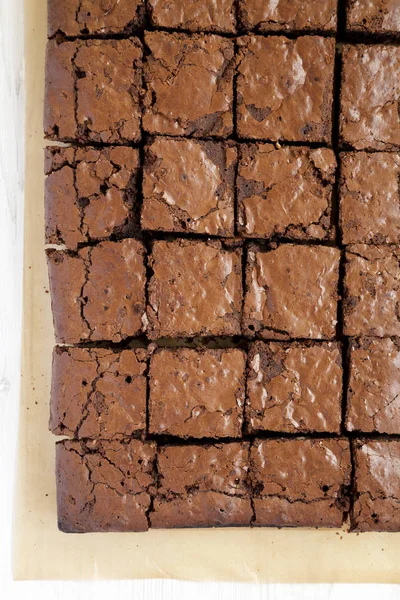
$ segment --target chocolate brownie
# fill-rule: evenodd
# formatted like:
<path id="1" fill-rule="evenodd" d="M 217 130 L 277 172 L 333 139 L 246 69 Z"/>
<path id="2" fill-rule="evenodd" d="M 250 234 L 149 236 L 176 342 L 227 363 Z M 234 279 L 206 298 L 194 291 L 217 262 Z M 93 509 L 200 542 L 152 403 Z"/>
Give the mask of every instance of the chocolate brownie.
<path id="1" fill-rule="evenodd" d="M 400 440 L 379 439 L 375 440 L 356 441 L 354 445 L 355 477 L 355 500 L 351 517 L 352 531 L 400 531 Z"/>
<path id="2" fill-rule="evenodd" d="M 56 444 L 56 468 L 58 519 L 59 529 L 66 533 L 144 531 L 148 529 L 148 514 L 151 504 L 151 495 L 154 491 L 155 485 L 154 463 L 155 459 L 155 444 L 128 439 L 124 441 L 76 441 L 64 440 Z"/>
<path id="3" fill-rule="evenodd" d="M 345 515 L 349 509 L 348 489 L 350 485 L 351 467 L 349 442 L 344 439 L 319 439 L 282 439 L 256 440 L 251 449 L 250 471 L 255 492 L 253 502 L 255 513 L 254 525 L 309 527 L 341 527 Z"/>
<path id="4" fill-rule="evenodd" d="M 341 96 L 340 133 L 342 142 L 356 149 L 395 150 L 400 148 L 400 124 L 398 114 L 398 106 L 400 99 L 400 47 L 384 45 L 359 46 L 344 46 L 343 51 L 343 60 Z"/>
<path id="5" fill-rule="evenodd" d="M 234 44 L 233 40 L 210 34 L 206 35 L 196 34 L 189 36 L 185 34 L 160 32 L 145 33 L 145 42 L 148 53 L 144 69 L 146 88 L 144 103 L 143 128 L 148 132 L 175 135 L 212 136 L 225 137 L 233 132 L 233 94 Z"/>
<path id="6" fill-rule="evenodd" d="M 64 245 L 68 248 L 75 250 L 78 244 L 111 237 L 126 237 L 138 233 L 137 186 L 137 178 L 139 166 L 139 155 L 136 149 L 121 146 L 101 148 L 89 147 L 84 148 L 51 146 L 46 148 L 45 169 L 47 176 L 45 184 L 46 234 L 46 243 Z"/>
<path id="7" fill-rule="evenodd" d="M 204 446 L 167 446 L 159 449 L 158 454 L 157 467 L 159 478 L 159 485 L 152 512 L 150 516 L 151 526 L 155 528 L 229 526 L 250 525 L 253 515 L 248 484 L 249 443 L 227 443 L 222 445 Z"/>
<path id="8" fill-rule="evenodd" d="M 127 239 L 119 242 L 104 242 L 92 247 L 85 247 L 76 253 L 54 250 L 47 251 L 47 255 L 56 342 L 70 344 L 85 341 L 107 340 L 118 342 L 142 332 L 145 319 L 145 286 L 146 280 L 144 262 L 144 247 L 138 240 Z"/>
<path id="9" fill-rule="evenodd" d="M 148 334 L 152 340 L 162 337 L 225 336 L 240 334 L 240 318 L 242 302 L 241 262 L 242 250 L 225 248 L 220 241 L 199 242 L 180 239 L 175 241 L 155 241 L 149 259 L 149 263 L 153 273 L 148 286 L 149 298 L 147 314 L 149 323 Z"/>
<path id="10" fill-rule="evenodd" d="M 90 35 L 102 36 L 109 35 L 130 35 L 134 30 L 144 26 L 145 0 L 108 0 L 104 1 L 92 0 L 48 0 L 48 33 L 49 37 L 59 34 L 71 37 L 76 37 Z"/>
<path id="11" fill-rule="evenodd" d="M 194 32 L 199 31 L 204 31 L 234 33 L 236 29 L 236 19 L 235 0 L 173 0 L 148 0 L 149 11 L 152 25 L 156 27 L 161 27 L 175 29 L 182 29 Z"/>
<path id="12" fill-rule="evenodd" d="M 400 243 L 400 192 L 399 188 L 400 168 L 400 154 L 385 152 L 346 152 L 341 154 L 340 203 L 340 221 L 343 244 L 362 243 L 384 244 L 389 243 Z"/>
<path id="13" fill-rule="evenodd" d="M 340 253 L 339 249 L 322 246 L 284 244 L 268 251 L 257 251 L 256 247 L 249 250 L 246 271 L 246 289 L 243 313 L 243 330 L 246 336 L 251 337 L 256 335 L 266 339 L 282 339 L 301 338 L 334 339 L 337 320 L 338 279 Z"/>
<path id="14" fill-rule="evenodd" d="M 333 152 L 328 149 L 311 149 L 299 147 L 276 148 L 271 144 L 245 144 L 240 146 L 240 156 L 237 183 L 239 233 L 245 237 L 264 238 L 319 239 L 330 239 L 333 234 L 331 214 L 332 202 L 332 192 L 335 179 L 336 160 Z"/>
<path id="15" fill-rule="evenodd" d="M 391 434 L 400 434 L 400 340 L 397 338 L 389 339 L 362 338 L 351 342 L 349 364 L 350 375 L 347 396 L 347 405 L 346 426 L 349 431 L 375 432 Z"/>
<path id="16" fill-rule="evenodd" d="M 229 142 L 202 141 L 193 139 L 178 139 L 159 137 L 145 148 L 145 156 L 143 190 L 143 207 L 141 221 L 142 229 L 161 231 L 206 233 L 211 235 L 234 236 L 234 193 L 237 152 L 235 145 Z"/>
<path id="17" fill-rule="evenodd" d="M 347 0 L 347 30 L 354 32 L 370 33 L 374 34 L 399 35 L 400 31 L 400 5 L 398 0 Z"/>
<path id="18" fill-rule="evenodd" d="M 109 439 L 143 433 L 146 427 L 146 380 L 147 354 L 144 348 L 118 351 L 102 348 L 56 347 L 53 353 L 53 360 L 49 427 L 54 434 L 78 438 L 94 438 Z"/>
<path id="19" fill-rule="evenodd" d="M 149 409 L 149 432 L 155 434 L 166 434 L 184 438 L 240 438 L 242 433 L 245 387 L 245 354 L 239 349 L 216 350 L 179 348 L 174 350 L 170 349 L 160 349 L 151 357 L 149 378 L 150 384 Z"/>
<path id="20" fill-rule="evenodd" d="M 239 136 L 277 141 L 316 142 L 331 143 L 332 120 L 333 84 L 335 40 L 316 36 L 305 36 L 291 39 L 281 36 L 246 36 L 238 39 L 239 46 L 237 88 L 237 127 Z"/>
<path id="21" fill-rule="evenodd" d="M 329 343 L 302 343 L 256 342 L 250 346 L 248 361 L 248 369 L 245 419 L 247 432 L 272 431 L 290 433 L 326 432 L 339 434 L 341 421 L 342 381 L 343 376 L 340 346 L 335 342 Z"/>
<path id="22" fill-rule="evenodd" d="M 372 246 L 357 244 L 347 247 L 344 285 L 345 289 L 344 302 L 344 334 L 350 336 L 375 336 L 380 337 L 400 335 L 400 251 L 398 247 L 392 246 Z"/>
<path id="23" fill-rule="evenodd" d="M 47 48 L 46 67 L 46 82 L 44 123 L 45 135 L 48 139 L 67 142 L 126 143 L 139 140 L 140 136 L 141 113 L 140 100 L 142 81 L 142 44 L 136 37 L 123 40 L 81 40 L 58 42 L 54 40 L 49 41 Z"/>
<path id="24" fill-rule="evenodd" d="M 254 30 L 262 32 L 277 31 L 311 31 L 315 32 L 326 31 L 335 31 L 337 23 L 337 0 L 269 0 L 265 1 L 257 0 L 239 0 L 239 23 L 244 30 Z"/>

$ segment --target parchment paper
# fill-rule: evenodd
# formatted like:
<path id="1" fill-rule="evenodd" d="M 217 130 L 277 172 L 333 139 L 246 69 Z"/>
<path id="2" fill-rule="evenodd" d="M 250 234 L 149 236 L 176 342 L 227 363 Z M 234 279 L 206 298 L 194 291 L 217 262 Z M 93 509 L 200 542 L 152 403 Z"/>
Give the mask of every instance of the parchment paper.
<path id="1" fill-rule="evenodd" d="M 54 341 L 47 276 L 43 246 L 43 142 L 42 125 L 44 74 L 44 55 L 46 39 L 46 0 L 26 0 L 26 86 L 27 108 L 25 237 L 24 308 L 22 383 L 18 477 L 16 496 L 14 546 L 14 575 L 16 579 L 101 579 L 172 578 L 192 580 L 259 582 L 400 582 L 400 534 L 348 534 L 342 531 L 322 530 L 233 529 L 171 530 L 132 534 L 101 534 L 67 535 L 57 530 L 54 465 L 54 437 L 47 431 L 51 356 Z"/>

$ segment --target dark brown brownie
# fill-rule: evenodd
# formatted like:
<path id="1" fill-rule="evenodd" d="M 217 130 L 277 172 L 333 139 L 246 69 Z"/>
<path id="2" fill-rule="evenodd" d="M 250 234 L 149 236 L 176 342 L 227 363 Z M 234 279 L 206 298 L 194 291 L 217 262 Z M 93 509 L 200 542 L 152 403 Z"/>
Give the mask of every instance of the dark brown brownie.
<path id="1" fill-rule="evenodd" d="M 159 449 L 158 453 L 157 468 L 159 476 L 159 486 L 150 518 L 151 526 L 157 528 L 189 527 L 232 526 L 250 525 L 253 514 L 248 486 L 248 469 L 249 443 L 227 443 L 213 446 L 167 446 Z"/>
<path id="2" fill-rule="evenodd" d="M 234 33 L 236 29 L 236 19 L 235 0 L 172 0 L 148 0 L 149 11 L 152 25 L 156 27 L 162 27 L 174 29 L 182 29 L 192 31 L 204 31 Z"/>
<path id="3" fill-rule="evenodd" d="M 235 175 L 237 163 L 237 150 L 233 143 L 157 137 L 145 150 L 145 158 L 143 188 L 143 205 L 141 224 L 144 229 L 160 231 L 205 233 L 211 235 L 234 236 L 234 197 Z"/>
<path id="4" fill-rule="evenodd" d="M 146 380 L 147 354 L 145 349 L 130 349 L 119 351 L 97 348 L 56 347 L 53 353 L 53 360 L 49 427 L 54 434 L 78 438 L 95 438 L 108 439 L 142 433 L 146 427 Z"/>
<path id="5" fill-rule="evenodd" d="M 50 38 L 59 33 L 71 37 L 76 37 L 90 35 L 102 36 L 109 35 L 129 35 L 137 28 L 144 26 L 145 0 L 48 0 L 48 34 Z"/>
<path id="6" fill-rule="evenodd" d="M 331 215 L 333 186 L 335 181 L 336 160 L 333 152 L 328 149 L 311 149 L 299 147 L 276 148 L 271 144 L 245 144 L 240 146 L 240 156 L 237 183 L 239 232 L 245 237 L 264 238 L 319 239 L 330 239 L 333 234 Z"/>
<path id="7" fill-rule="evenodd" d="M 343 61 L 341 95 L 340 132 L 342 143 L 349 145 L 356 149 L 395 150 L 400 148 L 400 123 L 398 113 L 398 106 L 400 99 L 400 47 L 384 45 L 344 46 L 343 51 Z"/>
<path id="8" fill-rule="evenodd" d="M 255 513 L 254 525 L 271 526 L 318 527 L 341 527 L 345 514 L 349 508 L 348 489 L 351 477 L 351 467 L 349 441 L 342 439 L 314 439 L 298 438 L 287 439 L 256 440 L 251 449 L 250 471 L 255 492 L 253 502 Z"/>
<path id="9" fill-rule="evenodd" d="M 46 233 L 46 243 L 64 245 L 68 248 L 75 250 L 78 244 L 106 238 L 111 236 L 122 237 L 130 236 L 138 232 L 138 214 L 136 204 L 136 186 L 139 164 L 139 155 L 136 149 L 121 146 L 101 148 L 87 147 L 83 148 L 50 146 L 46 148 L 45 171 L 48 176 L 45 183 Z"/>
<path id="10" fill-rule="evenodd" d="M 144 247 L 138 240 L 128 239 L 118 242 L 103 242 L 93 247 L 87 247 L 76 253 L 53 250 L 49 250 L 47 254 L 56 342 L 70 344 L 84 341 L 107 340 L 119 342 L 130 336 L 136 335 L 142 332 L 145 319 L 145 286 Z"/>
<path id="11" fill-rule="evenodd" d="M 163 337 L 223 336 L 240 335 L 240 318 L 242 303 L 241 261 L 242 255 L 241 249 L 225 249 L 219 241 L 196 242 L 182 239 L 175 241 L 155 241 L 149 260 L 153 273 L 149 283 L 149 300 L 147 313 L 149 322 L 148 334 L 151 339 Z"/>
<path id="12" fill-rule="evenodd" d="M 246 271 L 246 289 L 243 313 L 243 330 L 246 336 L 257 336 L 267 339 L 289 339 L 293 338 L 334 339 L 337 319 L 338 279 L 340 251 L 335 248 L 322 246 L 285 244 L 268 251 L 257 251 L 256 247 L 249 250 Z"/>
<path id="13" fill-rule="evenodd" d="M 154 491 L 155 481 L 154 469 L 155 453 L 155 445 L 129 439 L 123 442 L 117 441 L 76 441 L 64 440 L 56 444 L 56 466 L 58 519 L 59 529 L 66 533 L 111 532 L 145 531 L 149 528 L 147 515 L 151 504 L 151 495 Z"/>
<path id="14" fill-rule="evenodd" d="M 400 31 L 400 5 L 398 0 L 347 0 L 347 31 L 377 34 L 395 35 L 399 35 Z"/>
<path id="15" fill-rule="evenodd" d="M 49 139 L 59 141 L 77 141 L 83 143 L 127 143 L 140 140 L 141 111 L 140 100 L 142 81 L 142 44 L 136 37 L 123 40 L 81 40 L 58 42 L 54 40 L 49 41 L 47 48 L 46 69 L 45 115 L 44 120 L 45 136 Z"/>
<path id="16" fill-rule="evenodd" d="M 349 363 L 350 375 L 347 396 L 347 404 L 346 427 L 350 431 L 374 432 L 392 434 L 400 434 L 400 342 L 399 338 L 389 339 L 362 338 L 351 342 Z"/>
<path id="17" fill-rule="evenodd" d="M 344 303 L 344 334 L 350 336 L 375 336 L 380 337 L 400 335 L 400 248 L 393 246 L 372 246 L 358 244 L 347 246 L 344 284 L 345 288 Z"/>
<path id="18" fill-rule="evenodd" d="M 237 88 L 237 127 L 239 136 L 246 138 L 256 138 L 274 141 L 319 142 L 331 143 L 332 120 L 333 84 L 335 40 L 316 36 L 305 36 L 291 39 L 281 36 L 246 36 L 238 39 L 239 46 Z"/>
<path id="19" fill-rule="evenodd" d="M 212 136 L 225 137 L 233 132 L 233 119 L 232 115 L 233 101 L 234 41 L 229 39 L 210 34 L 206 35 L 196 34 L 189 36 L 185 34 L 160 32 L 145 33 L 145 43 L 149 53 L 146 60 L 145 69 L 146 94 L 144 100 L 143 126 L 146 132 L 175 135 Z"/>
<path id="20" fill-rule="evenodd" d="M 341 154 L 340 203 L 340 221 L 343 243 L 347 244 L 356 243 L 371 243 L 375 244 L 400 243 L 400 192 L 399 188 L 400 168 L 400 154 L 375 152 L 346 152 Z"/>
<path id="21" fill-rule="evenodd" d="M 245 417 L 247 433 L 253 433 L 259 431 L 272 431 L 288 433 L 301 433 L 318 432 L 339 433 L 341 420 L 342 380 L 343 376 L 340 346 L 335 342 L 329 343 L 301 343 L 257 342 L 251 345 L 248 358 L 248 369 Z"/>
<path id="22" fill-rule="evenodd" d="M 379 440 L 357 441 L 354 445 L 355 473 L 355 491 L 356 497 L 351 517 L 352 531 L 400 531 L 400 440 L 379 439 Z"/>
<path id="23" fill-rule="evenodd" d="M 243 413 L 245 393 L 245 354 L 239 349 L 216 350 L 179 348 L 174 350 L 170 349 L 160 349 L 151 357 L 149 379 L 150 385 L 149 408 L 149 432 L 155 434 L 165 434 L 185 438 L 238 438 L 242 436 Z"/>
<path id="24" fill-rule="evenodd" d="M 277 31 L 335 31 L 337 23 L 337 0 L 243 0 L 239 0 L 239 23 L 244 30 L 254 30 L 262 32 Z"/>

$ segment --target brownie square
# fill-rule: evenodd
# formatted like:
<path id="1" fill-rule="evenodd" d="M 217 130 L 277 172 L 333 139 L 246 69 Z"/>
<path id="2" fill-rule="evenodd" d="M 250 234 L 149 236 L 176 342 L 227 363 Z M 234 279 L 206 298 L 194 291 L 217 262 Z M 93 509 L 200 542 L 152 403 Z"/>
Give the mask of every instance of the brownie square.
<path id="1" fill-rule="evenodd" d="M 80 441 L 64 440 L 56 444 L 56 466 L 58 521 L 59 529 L 66 533 L 111 532 L 144 531 L 148 529 L 148 513 L 151 503 L 151 496 L 155 486 L 154 464 L 155 458 L 155 445 L 130 439 L 123 441 Z"/>
<path id="2" fill-rule="evenodd" d="M 346 428 L 350 431 L 374 432 L 392 434 L 400 434 L 400 340 L 395 338 L 378 339 L 370 338 L 364 338 L 351 341 L 350 348 L 349 366 L 350 374 L 347 401 Z"/>
<path id="3" fill-rule="evenodd" d="M 340 133 L 342 142 L 356 149 L 395 150 L 400 148 L 400 124 L 398 114 L 398 106 L 400 98 L 400 48 L 386 45 L 356 46 L 344 46 L 343 51 L 343 61 L 341 95 Z"/>
<path id="4" fill-rule="evenodd" d="M 147 354 L 145 348 L 116 351 L 100 348 L 55 347 L 53 357 L 49 428 L 54 434 L 78 438 L 94 438 L 109 439 L 140 434 L 146 429 L 146 382 Z"/>
<path id="5" fill-rule="evenodd" d="M 239 232 L 242 236 L 252 238 L 283 238 L 307 240 L 312 239 L 330 239 L 333 234 L 331 214 L 332 204 L 332 192 L 335 179 L 336 161 L 334 153 L 328 149 L 311 149 L 299 147 L 276 148 L 271 144 L 245 144 L 240 146 L 240 154 L 237 184 Z"/>
<path id="6" fill-rule="evenodd" d="M 149 9 L 151 22 L 153 26 L 158 27 L 189 30 L 194 32 L 199 31 L 204 31 L 232 33 L 236 32 L 236 13 L 235 0 L 173 0 L 148 0 Z"/>
<path id="7" fill-rule="evenodd" d="M 78 244 L 104 239 L 112 236 L 116 238 L 131 236 L 138 232 L 137 189 L 137 180 L 139 165 L 138 151 L 133 148 L 119 146 L 102 148 L 88 147 L 63 147 L 54 146 L 46 148 L 45 169 L 47 176 L 45 184 L 46 234 L 46 243 L 64 245 L 68 248 L 75 250 Z"/>
<path id="8" fill-rule="evenodd" d="M 91 35 L 103 36 L 108 35 L 130 35 L 132 31 L 144 25 L 145 0 L 109 0 L 105 2 L 96 0 L 48 0 L 48 34 L 50 38 L 59 33 L 70 37 L 77 37 Z"/>
<path id="9" fill-rule="evenodd" d="M 351 517 L 352 531 L 381 531 L 396 532 L 400 531 L 400 440 L 379 439 L 375 440 L 356 441 L 354 445 L 355 473 L 355 483 L 356 497 Z"/>
<path id="10" fill-rule="evenodd" d="M 256 440 L 251 448 L 251 457 L 250 470 L 255 491 L 253 502 L 255 513 L 254 525 L 270 526 L 319 527 L 341 527 L 346 513 L 349 508 L 348 488 L 351 480 L 351 467 L 349 441 L 343 439 L 291 439 Z"/>
<path id="11" fill-rule="evenodd" d="M 216 350 L 179 348 L 174 350 L 170 349 L 160 349 L 151 357 L 149 379 L 150 385 L 149 408 L 149 432 L 153 434 L 165 434 L 185 438 L 238 438 L 242 436 L 243 413 L 245 393 L 245 354 L 239 349 Z"/>
<path id="12" fill-rule="evenodd" d="M 201 242 L 184 240 L 174 241 L 155 241 L 149 260 L 150 268 L 154 271 L 148 286 L 149 298 L 147 314 L 149 323 L 148 328 L 148 335 L 152 340 L 162 337 L 229 336 L 240 334 L 240 318 L 242 302 L 241 249 L 226 248 L 218 241 Z"/>
<path id="13" fill-rule="evenodd" d="M 343 244 L 362 243 L 384 244 L 389 243 L 400 243 L 400 193 L 399 189 L 400 167 L 400 154 L 378 152 L 374 153 L 360 152 L 346 152 L 341 154 L 340 201 L 340 221 Z"/>
<path id="14" fill-rule="evenodd" d="M 277 31 L 311 31 L 315 32 L 328 31 L 335 31 L 337 23 L 337 0 L 276 0 L 272 1 L 250 0 L 239 0 L 239 23 L 244 30 L 254 30 L 262 32 Z"/>
<path id="15" fill-rule="evenodd" d="M 238 39 L 239 49 L 237 87 L 237 127 L 239 136 L 246 138 L 255 138 L 276 141 L 316 142 L 331 143 L 332 120 L 333 84 L 335 40 L 316 36 L 305 36 L 291 39 L 281 36 L 246 36 Z"/>
<path id="16" fill-rule="evenodd" d="M 243 330 L 246 336 L 252 337 L 256 335 L 265 339 L 286 339 L 297 338 L 334 339 L 337 320 L 338 279 L 340 252 L 337 248 L 321 246 L 284 244 L 268 251 L 258 251 L 255 247 L 249 250 L 246 271 L 246 289 L 243 313 Z"/>
<path id="17" fill-rule="evenodd" d="M 49 41 L 47 48 L 46 67 L 45 115 L 44 120 L 45 135 L 48 139 L 67 142 L 77 141 L 81 143 L 116 143 L 121 144 L 139 140 L 140 136 L 141 115 L 140 98 L 142 82 L 142 44 L 136 37 L 123 40 L 81 40 L 58 42 L 54 40 Z"/>
<path id="18" fill-rule="evenodd" d="M 347 15 L 346 23 L 348 31 L 372 34 L 399 35 L 400 31 L 400 6 L 398 0 L 347 0 Z"/>
<path id="19" fill-rule="evenodd" d="M 345 289 L 343 306 L 344 310 L 344 334 L 350 336 L 375 336 L 380 337 L 400 335 L 400 265 L 400 251 L 398 247 L 390 246 L 372 246 L 357 244 L 347 247 L 344 285 Z"/>
<path id="20" fill-rule="evenodd" d="M 146 90 L 144 101 L 143 127 L 147 132 L 173 135 L 214 136 L 225 137 L 232 133 L 234 49 L 234 41 L 215 35 L 206 35 L 196 34 L 189 36 L 185 34 L 160 32 L 146 32 L 145 41 L 148 52 L 144 71 L 145 75 Z"/>
<path id="21" fill-rule="evenodd" d="M 247 433 L 270 431 L 288 433 L 301 433 L 317 432 L 340 433 L 341 419 L 342 380 L 343 376 L 340 346 L 336 343 L 301 343 L 257 342 L 251 345 L 248 358 L 248 368 L 245 419 Z"/>
<path id="22" fill-rule="evenodd" d="M 249 525 L 253 515 L 248 484 L 249 443 L 227 443 L 222 445 L 204 446 L 167 446 L 159 449 L 157 460 L 159 479 L 159 486 L 150 518 L 152 528 L 236 526 Z"/>
<path id="23" fill-rule="evenodd" d="M 203 141 L 192 139 L 175 139 L 159 137 L 146 147 L 145 154 L 143 189 L 143 205 L 141 224 L 144 229 L 160 231 L 205 233 L 211 235 L 234 236 L 234 217 L 235 175 L 237 163 L 237 151 L 234 143 L 226 142 Z"/>
<path id="24" fill-rule="evenodd" d="M 55 332 L 57 343 L 78 343 L 84 341 L 108 340 L 114 342 L 118 342 L 142 332 L 145 315 L 145 288 L 146 278 L 144 262 L 144 247 L 138 240 L 127 239 L 119 242 L 102 242 L 96 246 L 84 248 L 76 253 L 54 250 L 47 251 L 47 255 Z"/>

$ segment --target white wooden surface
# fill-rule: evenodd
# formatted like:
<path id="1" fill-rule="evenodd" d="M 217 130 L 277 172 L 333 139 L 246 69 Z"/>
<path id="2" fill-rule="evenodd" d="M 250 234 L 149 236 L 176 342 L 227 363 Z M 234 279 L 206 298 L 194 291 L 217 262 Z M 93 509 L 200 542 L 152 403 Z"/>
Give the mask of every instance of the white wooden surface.
<path id="1" fill-rule="evenodd" d="M 357 590 L 348 585 L 268 585 L 203 584 L 168 581 L 133 581 L 85 583 L 63 582 L 13 582 L 11 574 L 12 516 L 19 396 L 19 371 L 21 324 L 23 220 L 24 124 L 23 55 L 23 0 L 0 0 L 0 242 L 1 287 L 0 294 L 0 484 L 0 597 L 9 600 L 30 598 L 60 600 L 64 598 L 89 599 L 129 598 L 154 600 L 173 598 L 177 600 L 196 600 L 202 598 L 235 600 L 240 598 L 276 600 L 329 598 L 333 600 L 360 597 L 366 600 L 378 597 L 392 600 L 400 598 L 400 586 L 357 586 Z"/>

